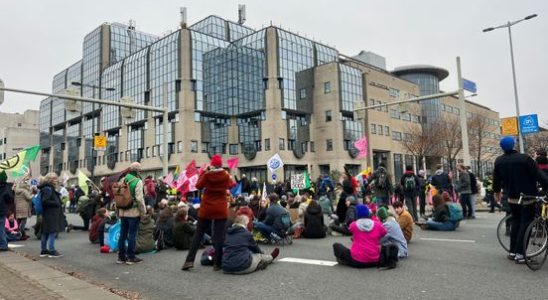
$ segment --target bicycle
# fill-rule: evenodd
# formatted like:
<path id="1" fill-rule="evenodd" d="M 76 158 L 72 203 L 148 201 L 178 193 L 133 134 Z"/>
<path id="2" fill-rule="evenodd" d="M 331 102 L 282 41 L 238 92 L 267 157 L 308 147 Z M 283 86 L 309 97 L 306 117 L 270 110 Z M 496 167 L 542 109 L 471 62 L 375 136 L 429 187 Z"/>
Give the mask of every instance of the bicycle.
<path id="1" fill-rule="evenodd" d="M 535 219 L 528 225 L 524 235 L 523 247 L 525 254 L 525 260 L 528 267 L 534 271 L 539 270 L 545 262 L 548 255 L 548 201 L 547 196 L 532 196 L 529 198 L 535 198 L 537 207 L 537 211 Z M 525 195 L 520 195 L 520 202 Z"/>
<path id="2" fill-rule="evenodd" d="M 497 227 L 497 238 L 501 246 L 506 252 L 510 252 L 510 230 L 512 219 L 512 215 L 510 214 L 506 216 L 499 222 L 499 223 Z"/>

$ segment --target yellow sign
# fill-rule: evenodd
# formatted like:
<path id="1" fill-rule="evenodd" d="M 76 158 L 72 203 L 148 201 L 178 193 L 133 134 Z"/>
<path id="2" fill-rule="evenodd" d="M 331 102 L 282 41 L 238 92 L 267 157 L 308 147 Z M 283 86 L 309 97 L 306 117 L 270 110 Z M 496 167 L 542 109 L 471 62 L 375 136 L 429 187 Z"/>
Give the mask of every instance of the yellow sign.
<path id="1" fill-rule="evenodd" d="M 505 136 L 514 136 L 518 135 L 518 122 L 516 117 L 509 117 L 507 118 L 502 118 L 501 121 L 501 134 Z"/>
<path id="2" fill-rule="evenodd" d="M 102 151 L 106 150 L 107 144 L 107 139 L 105 135 L 98 135 L 94 137 L 94 146 L 95 150 L 102 150 Z"/>

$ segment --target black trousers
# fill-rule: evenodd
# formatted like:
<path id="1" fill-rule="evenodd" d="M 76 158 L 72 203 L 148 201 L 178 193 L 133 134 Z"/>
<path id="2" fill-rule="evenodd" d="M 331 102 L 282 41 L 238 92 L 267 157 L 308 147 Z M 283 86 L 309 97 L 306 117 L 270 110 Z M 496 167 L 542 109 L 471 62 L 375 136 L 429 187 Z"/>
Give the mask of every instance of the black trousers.
<path id="1" fill-rule="evenodd" d="M 524 255 L 523 242 L 526 229 L 529 224 L 534 220 L 535 214 L 535 204 L 525 205 L 509 204 L 511 209 L 512 219 L 510 241 L 510 252 Z"/>
<path id="2" fill-rule="evenodd" d="M 426 198 L 426 194 L 424 192 L 420 192 L 419 195 L 419 212 L 421 216 L 425 215 Z"/>
<path id="3" fill-rule="evenodd" d="M 380 264 L 376 263 L 365 263 L 354 260 L 351 255 L 350 249 L 347 248 L 343 245 L 339 243 L 334 243 L 333 246 L 334 254 L 337 259 L 337 261 L 341 264 L 356 268 L 363 268 L 376 267 Z"/>
<path id="4" fill-rule="evenodd" d="M 198 218 L 197 229 L 193 237 L 192 243 L 189 250 L 186 260 L 186 262 L 194 262 L 200 244 L 203 239 L 204 233 L 213 226 L 212 233 L 212 240 L 215 251 L 214 265 L 221 267 L 222 263 L 222 249 L 224 241 L 226 224 L 227 219 L 219 219 L 215 220 Z"/>

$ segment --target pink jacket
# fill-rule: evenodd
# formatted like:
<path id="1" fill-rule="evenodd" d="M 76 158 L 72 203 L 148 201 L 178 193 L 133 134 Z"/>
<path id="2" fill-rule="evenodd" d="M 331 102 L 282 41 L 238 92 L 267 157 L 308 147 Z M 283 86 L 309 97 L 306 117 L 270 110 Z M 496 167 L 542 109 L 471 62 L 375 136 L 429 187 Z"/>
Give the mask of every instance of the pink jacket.
<path id="1" fill-rule="evenodd" d="M 18 231 L 18 225 L 17 220 L 14 220 L 14 224 L 13 227 L 10 227 L 10 223 L 8 218 L 6 218 L 5 225 L 6 232 L 11 232 Z"/>
<path id="2" fill-rule="evenodd" d="M 370 219 L 360 219 L 352 223 L 351 222 L 349 229 L 353 236 L 353 242 L 350 250 L 352 258 L 357 261 L 365 263 L 372 263 L 379 262 L 380 258 L 380 246 L 381 248 L 380 240 L 387 232 L 383 225 L 379 221 Z"/>

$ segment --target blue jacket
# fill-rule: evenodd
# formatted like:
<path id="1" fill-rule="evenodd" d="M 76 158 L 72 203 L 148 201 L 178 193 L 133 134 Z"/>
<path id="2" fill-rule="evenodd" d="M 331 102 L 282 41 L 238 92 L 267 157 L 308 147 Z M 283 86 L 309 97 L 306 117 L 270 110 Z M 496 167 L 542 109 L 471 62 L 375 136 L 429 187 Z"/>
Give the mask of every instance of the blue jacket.
<path id="1" fill-rule="evenodd" d="M 280 204 L 276 203 L 274 203 L 269 206 L 266 211 L 266 217 L 264 221 L 264 224 L 271 226 L 276 230 L 278 231 L 282 230 L 284 226 L 281 223 L 281 216 L 285 214 L 287 214 L 287 212 Z"/>
<path id="2" fill-rule="evenodd" d="M 223 250 L 222 269 L 226 272 L 238 272 L 246 270 L 251 266 L 252 260 L 251 254 L 256 253 L 263 253 L 253 238 L 252 234 L 245 228 L 238 225 L 234 225 L 227 230 Z"/>
<path id="3" fill-rule="evenodd" d="M 393 217 L 389 217 L 383 224 L 388 233 L 381 239 L 381 244 L 385 245 L 386 244 L 395 244 L 398 248 L 398 257 L 403 258 L 408 256 L 408 249 L 407 242 L 404 236 L 400 226 Z"/>

